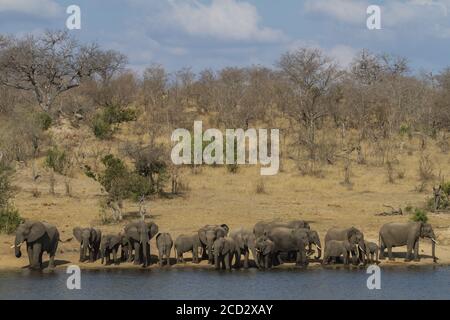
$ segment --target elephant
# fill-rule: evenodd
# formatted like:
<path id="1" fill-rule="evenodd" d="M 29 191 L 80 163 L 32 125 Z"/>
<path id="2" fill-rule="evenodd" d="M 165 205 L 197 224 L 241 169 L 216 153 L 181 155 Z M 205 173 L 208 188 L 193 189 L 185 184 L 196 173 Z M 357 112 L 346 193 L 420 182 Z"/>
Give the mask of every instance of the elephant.
<path id="1" fill-rule="evenodd" d="M 310 229 L 302 228 L 297 229 L 306 233 L 308 237 L 308 250 L 310 254 L 312 251 L 312 245 L 315 245 L 317 249 L 317 256 L 313 258 L 315 258 L 317 260 L 321 258 L 322 249 L 321 247 L 321 243 L 319 235 L 316 231 Z"/>
<path id="2" fill-rule="evenodd" d="M 303 220 L 292 220 L 294 221 L 285 222 L 273 221 L 267 222 L 261 221 L 255 224 L 253 231 L 256 237 L 257 238 L 258 238 L 264 235 L 264 232 L 277 227 L 283 227 L 295 229 L 298 228 L 310 229 L 310 227 L 309 223 Z"/>
<path id="3" fill-rule="evenodd" d="M 142 264 L 144 268 L 150 265 L 150 247 L 149 242 L 158 232 L 159 228 L 155 223 L 151 222 L 147 223 L 143 221 L 135 221 L 137 222 L 132 222 L 125 226 L 124 231 L 124 236 L 128 239 L 129 245 L 127 255 L 130 262 L 132 254 L 134 248 L 134 264 L 138 265 Z"/>
<path id="4" fill-rule="evenodd" d="M 345 265 L 349 264 L 350 253 L 356 251 L 356 246 L 352 244 L 347 240 L 340 241 L 338 240 L 329 240 L 326 244 L 326 246 L 323 259 L 322 264 L 329 264 L 331 259 L 335 264 L 337 258 L 343 257 L 343 261 Z"/>
<path id="5" fill-rule="evenodd" d="M 258 264 L 260 269 L 269 269 L 273 266 L 272 265 L 273 256 L 275 252 L 275 246 L 274 242 L 267 238 L 266 236 L 261 236 L 263 237 L 259 237 L 256 241 L 255 247 L 258 254 L 257 258 L 254 258 L 260 262 Z"/>
<path id="6" fill-rule="evenodd" d="M 101 257 L 101 262 L 103 265 L 106 261 L 106 265 L 109 265 L 111 263 L 110 256 L 112 252 L 113 258 L 113 263 L 117 265 L 118 263 L 119 265 L 119 260 L 117 256 L 118 251 L 122 244 L 123 236 L 124 235 L 118 234 L 110 234 L 106 235 L 103 235 L 101 239 L 100 249 Z"/>
<path id="7" fill-rule="evenodd" d="M 307 266 L 308 264 L 305 247 L 309 244 L 308 234 L 304 231 L 300 229 L 294 229 L 283 227 L 277 227 L 265 232 L 265 234 L 270 240 L 274 242 L 275 246 L 274 251 L 274 256 L 279 264 L 283 263 L 279 254 L 283 252 L 285 253 L 296 252 L 296 266 Z"/>
<path id="8" fill-rule="evenodd" d="M 55 256 L 59 242 L 61 242 L 59 232 L 55 226 L 45 222 L 33 221 L 26 221 L 18 226 L 15 235 L 15 242 L 13 247 L 15 250 L 15 256 L 20 259 L 21 253 L 20 247 L 25 242 L 27 247 L 27 251 L 29 260 L 29 265 L 31 269 L 42 269 L 42 256 L 45 251 L 49 256 L 49 261 L 48 268 L 55 268 Z"/>
<path id="9" fill-rule="evenodd" d="M 229 231 L 229 227 L 225 224 L 221 225 L 206 225 L 198 230 L 198 234 L 200 241 L 202 249 L 202 258 L 206 258 L 206 254 L 208 259 L 209 264 L 211 264 L 215 261 L 211 250 L 213 244 L 216 239 L 227 236 Z"/>
<path id="10" fill-rule="evenodd" d="M 163 266 L 164 262 L 164 260 L 166 261 L 166 265 L 170 266 L 170 256 L 171 250 L 173 246 L 173 242 L 172 238 L 169 233 L 159 233 L 156 237 L 156 244 L 158 249 L 159 263 L 160 266 Z"/>
<path id="11" fill-rule="evenodd" d="M 97 229 L 91 228 L 83 228 L 77 227 L 73 229 L 73 234 L 80 243 L 80 257 L 79 261 L 82 262 L 89 260 L 89 262 L 94 262 L 98 259 L 100 255 L 101 231 Z"/>
<path id="12" fill-rule="evenodd" d="M 378 263 L 379 253 L 379 247 L 376 243 L 367 241 L 365 241 L 365 245 L 367 257 L 369 263 Z"/>
<path id="13" fill-rule="evenodd" d="M 224 269 L 231 270 L 233 256 L 236 256 L 236 260 L 240 254 L 239 249 L 236 243 L 233 238 L 229 237 L 220 237 L 215 240 L 211 249 L 214 255 L 214 259 L 215 269 L 219 270 L 221 266 L 223 270 Z"/>
<path id="14" fill-rule="evenodd" d="M 198 248 L 201 246 L 200 241 L 197 231 L 196 233 L 189 235 L 184 234 L 177 237 L 175 241 L 174 247 L 178 264 L 178 262 L 184 263 L 183 254 L 187 252 L 192 251 L 193 259 L 193 263 L 199 263 L 198 252 Z"/>
<path id="15" fill-rule="evenodd" d="M 332 240 L 336 240 L 341 241 L 348 240 L 351 244 L 356 246 L 351 252 L 352 257 L 354 263 L 360 263 L 366 264 L 366 260 L 365 257 L 366 253 L 365 249 L 364 236 L 362 232 L 354 227 L 348 228 L 332 228 L 327 231 L 325 238 L 325 251 L 327 246 L 328 241 Z"/>
<path id="16" fill-rule="evenodd" d="M 259 269 L 259 262 L 257 258 L 257 254 L 255 246 L 256 238 L 252 231 L 241 228 L 237 230 L 230 232 L 230 237 L 233 238 L 237 245 L 241 254 L 244 254 L 244 267 L 246 270 L 249 266 L 249 257 L 250 251 L 257 266 Z M 236 267 L 240 267 L 240 255 L 236 261 Z"/>
<path id="17" fill-rule="evenodd" d="M 398 223 L 394 222 L 385 224 L 381 227 L 379 234 L 379 239 L 380 253 L 379 258 L 384 260 L 384 249 L 387 248 L 388 252 L 389 260 L 394 260 L 392 253 L 392 247 L 407 246 L 407 251 L 405 261 L 410 261 L 412 253 L 414 249 L 414 260 L 419 262 L 419 238 L 429 238 L 432 242 L 432 253 L 433 261 L 437 263 L 437 259 L 435 255 L 435 250 L 436 238 L 432 227 L 430 224 L 421 222 L 410 222 Z"/>

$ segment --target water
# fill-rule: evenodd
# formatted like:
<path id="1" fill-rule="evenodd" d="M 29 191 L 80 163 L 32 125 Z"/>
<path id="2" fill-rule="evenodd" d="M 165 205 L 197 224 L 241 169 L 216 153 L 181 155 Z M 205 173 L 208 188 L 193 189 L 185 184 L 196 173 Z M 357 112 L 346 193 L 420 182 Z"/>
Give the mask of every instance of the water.
<path id="1" fill-rule="evenodd" d="M 199 299 L 203 300 L 226 299 L 271 299 L 280 300 L 303 299 L 450 299 L 450 267 L 409 267 L 407 268 L 383 268 L 381 275 L 381 290 L 368 290 L 366 284 L 368 276 L 365 269 L 341 269 L 279 270 L 263 271 L 251 270 L 235 270 L 231 272 L 217 272 L 213 270 L 185 269 L 153 270 L 122 270 L 82 271 L 81 290 L 68 290 L 66 286 L 67 274 L 61 270 L 41 273 L 24 270 L 13 272 L 0 272 L 0 299 L 170 299 Z"/>

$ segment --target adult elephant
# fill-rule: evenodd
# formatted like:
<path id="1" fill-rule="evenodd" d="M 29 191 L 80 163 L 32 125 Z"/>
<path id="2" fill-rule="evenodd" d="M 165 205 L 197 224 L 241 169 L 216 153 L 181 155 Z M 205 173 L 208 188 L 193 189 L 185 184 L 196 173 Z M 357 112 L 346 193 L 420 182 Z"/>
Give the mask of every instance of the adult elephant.
<path id="1" fill-rule="evenodd" d="M 248 269 L 249 265 L 249 257 L 250 251 L 257 266 L 259 269 L 259 262 L 257 258 L 257 254 L 255 246 L 256 238 L 254 234 L 251 230 L 243 229 L 245 228 L 240 228 L 240 229 L 230 232 L 230 237 L 233 238 L 236 244 L 239 249 L 241 254 L 244 254 L 244 268 Z M 240 255 L 236 260 L 236 267 L 240 267 Z"/>
<path id="2" fill-rule="evenodd" d="M 265 231 L 269 231 L 274 228 L 281 227 L 289 228 L 294 229 L 302 228 L 305 229 L 310 229 L 310 227 L 309 223 L 303 220 L 294 220 L 286 222 L 272 221 L 269 222 L 261 221 L 255 224 L 253 231 L 257 239 L 258 238 L 262 236 L 263 236 Z"/>
<path id="3" fill-rule="evenodd" d="M 102 235 L 100 230 L 93 228 L 83 228 L 77 227 L 73 229 L 73 234 L 80 244 L 80 257 L 79 261 L 82 262 L 89 260 L 89 262 L 95 262 L 99 258 L 100 252 L 100 246 Z"/>
<path id="4" fill-rule="evenodd" d="M 296 252 L 296 265 L 301 266 L 299 265 L 306 266 L 308 264 L 306 251 L 305 247 L 308 245 L 309 241 L 308 235 L 305 231 L 298 229 L 294 229 L 283 227 L 278 227 L 264 233 L 274 244 L 274 248 L 273 251 L 277 261 L 281 265 L 283 262 L 280 257 L 280 253 L 285 253 Z"/>
<path id="5" fill-rule="evenodd" d="M 308 251 L 312 253 L 312 245 L 315 245 L 317 249 L 317 256 L 314 257 L 315 260 L 321 259 L 322 249 L 320 238 L 318 232 L 314 230 L 302 228 L 297 229 L 306 233 L 308 238 Z"/>
<path id="6" fill-rule="evenodd" d="M 348 228 L 332 228 L 327 231 L 325 238 L 325 251 L 327 246 L 327 242 L 331 240 L 343 241 L 347 240 L 352 247 L 356 248 L 351 252 L 352 258 L 354 262 L 358 261 L 364 264 L 367 262 L 365 256 L 366 254 L 364 236 L 361 231 L 354 227 Z"/>
<path id="7" fill-rule="evenodd" d="M 16 231 L 15 238 L 15 242 L 13 248 L 15 248 L 15 256 L 20 259 L 21 255 L 21 250 L 20 248 L 23 243 L 26 243 L 27 250 L 29 261 L 30 269 L 42 269 L 42 256 L 45 251 L 49 256 L 49 268 L 55 268 L 55 256 L 60 238 L 59 232 L 55 226 L 45 222 L 33 221 L 27 221 L 21 224 L 20 224 Z"/>
<path id="8" fill-rule="evenodd" d="M 143 221 L 137 221 L 127 224 L 124 229 L 124 236 L 128 239 L 129 244 L 128 253 L 127 255 L 130 260 L 133 248 L 135 253 L 134 256 L 134 264 L 138 265 L 142 264 L 144 268 L 150 265 L 150 248 L 149 241 L 158 233 L 159 229 L 155 223 L 151 222 L 147 223 Z"/>
<path id="9" fill-rule="evenodd" d="M 219 238 L 226 237 L 229 231 L 229 227 L 225 224 L 220 225 L 206 225 L 198 230 L 198 234 L 202 249 L 203 249 L 202 258 L 206 258 L 207 257 L 210 264 L 214 263 L 214 257 L 211 249 L 215 240 Z"/>
<path id="10" fill-rule="evenodd" d="M 380 259 L 384 259 L 384 249 L 387 248 L 388 252 L 389 260 L 394 260 L 392 253 L 392 247 L 407 246 L 407 251 L 405 261 L 411 261 L 412 252 L 414 249 L 414 260 L 419 262 L 419 238 L 429 238 L 432 242 L 432 253 L 433 261 L 436 262 L 435 250 L 436 238 L 432 227 L 430 224 L 421 222 L 413 222 L 397 223 L 388 223 L 382 226 L 379 233 Z"/>

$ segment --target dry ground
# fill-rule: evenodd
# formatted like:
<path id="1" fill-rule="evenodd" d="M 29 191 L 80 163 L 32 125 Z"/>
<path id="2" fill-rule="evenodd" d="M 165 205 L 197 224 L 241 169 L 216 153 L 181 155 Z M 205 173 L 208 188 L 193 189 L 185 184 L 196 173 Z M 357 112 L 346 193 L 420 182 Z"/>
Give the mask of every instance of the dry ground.
<path id="1" fill-rule="evenodd" d="M 355 226 L 364 232 L 367 239 L 378 242 L 378 230 L 382 224 L 394 221 L 408 221 L 410 216 L 379 217 L 374 214 L 385 210 L 383 203 L 403 208 L 407 205 L 422 206 L 426 198 L 431 195 L 431 182 L 423 194 L 414 190 L 418 183 L 419 150 L 410 155 L 405 152 L 399 157 L 400 163 L 397 169 L 404 171 L 405 177 L 392 184 L 387 182 L 386 168 L 369 165 L 352 165 L 352 187 L 342 185 L 343 176 L 342 167 L 337 165 L 323 167 L 324 178 L 301 176 L 290 161 L 283 161 L 283 171 L 273 177 L 260 177 L 258 167 L 242 167 L 237 174 L 231 174 L 224 168 L 204 167 L 199 174 L 193 174 L 189 168 L 183 169 L 183 181 L 188 183 L 190 189 L 185 196 L 172 199 L 154 199 L 147 206 L 160 231 L 170 232 L 174 239 L 180 234 L 194 231 L 206 224 L 227 223 L 232 229 L 242 226 L 250 228 L 259 220 L 277 220 L 304 219 L 310 221 L 312 226 L 323 238 L 327 229 L 334 226 L 341 227 Z M 57 177 L 56 196 L 50 195 L 48 178 L 44 172 L 37 185 L 41 194 L 38 198 L 32 195 L 33 185 L 30 168 L 18 168 L 14 182 L 20 189 L 15 199 L 15 204 L 24 218 L 45 220 L 58 226 L 63 240 L 72 237 L 72 228 L 76 226 L 96 226 L 106 233 L 118 233 L 128 221 L 136 218 L 137 204 L 125 202 L 126 222 L 109 225 L 101 225 L 99 215 L 100 186 L 80 173 L 72 179 L 73 197 L 64 196 L 63 177 Z M 450 214 L 429 214 L 429 219 L 435 230 L 439 244 L 436 251 L 440 264 L 450 264 Z M 0 269 L 12 268 L 16 269 L 27 265 L 26 253 L 21 259 L 16 259 L 10 246 L 13 242 L 13 236 L 0 235 Z M 435 171 L 450 178 L 450 157 L 431 145 L 428 150 L 436 164 Z M 61 264 L 78 261 L 77 244 L 75 240 L 61 245 L 57 257 Z M 423 257 L 420 264 L 432 263 L 430 240 L 422 240 L 420 246 Z M 258 194 L 255 187 L 262 178 L 264 182 L 265 193 Z M 399 258 L 394 262 L 383 262 L 383 264 L 404 265 L 403 259 Z M 102 267 L 99 262 L 85 267 Z M 406 248 L 396 248 L 396 252 L 404 252 Z M 152 239 L 152 250 L 156 246 Z M 123 263 L 122 268 L 129 266 Z"/>

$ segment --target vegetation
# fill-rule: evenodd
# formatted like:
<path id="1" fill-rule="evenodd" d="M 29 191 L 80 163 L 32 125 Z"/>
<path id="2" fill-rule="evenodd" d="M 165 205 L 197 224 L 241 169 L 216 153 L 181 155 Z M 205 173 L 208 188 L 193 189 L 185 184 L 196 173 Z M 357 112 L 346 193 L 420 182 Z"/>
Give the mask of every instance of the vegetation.
<path id="1" fill-rule="evenodd" d="M 422 222 L 426 223 L 428 221 L 428 217 L 426 212 L 424 210 L 417 208 L 416 207 L 412 213 L 411 220 L 417 222 Z"/>

